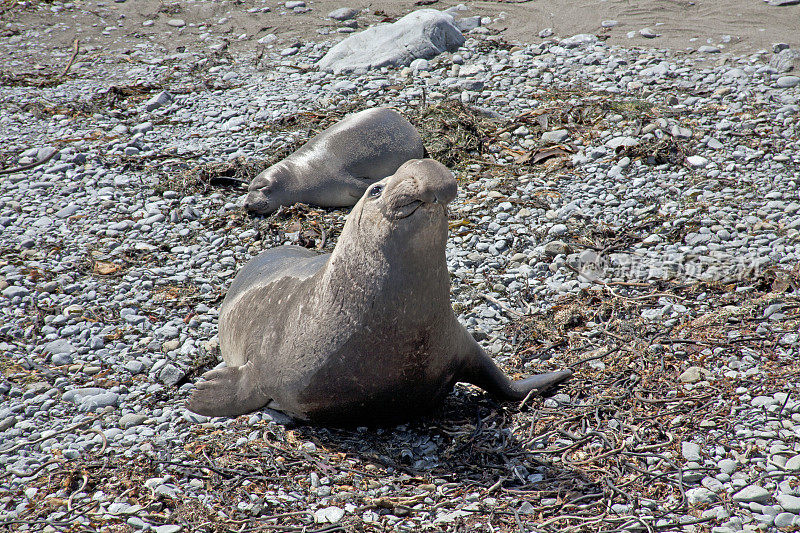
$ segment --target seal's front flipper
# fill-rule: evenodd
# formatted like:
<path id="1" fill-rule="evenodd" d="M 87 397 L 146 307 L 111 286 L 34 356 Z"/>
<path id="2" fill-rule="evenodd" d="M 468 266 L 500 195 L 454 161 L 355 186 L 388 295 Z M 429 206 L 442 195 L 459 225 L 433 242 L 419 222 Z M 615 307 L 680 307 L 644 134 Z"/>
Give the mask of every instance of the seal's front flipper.
<path id="1" fill-rule="evenodd" d="M 254 411 L 268 404 L 271 399 L 259 393 L 255 379 L 252 362 L 238 367 L 226 367 L 209 371 L 203 375 L 204 381 L 198 382 L 187 406 L 189 410 L 202 415 L 211 416 L 236 416 Z"/>
<path id="2" fill-rule="evenodd" d="M 567 369 L 553 372 L 542 373 L 526 378 L 511 382 L 515 391 L 521 391 L 521 397 L 511 399 L 524 399 L 531 391 L 535 391 L 535 394 L 542 395 L 546 394 L 554 390 L 573 376 L 572 370 Z"/>
<path id="3" fill-rule="evenodd" d="M 471 352 L 465 363 L 465 367 L 457 376 L 457 380 L 471 383 L 478 386 L 499 399 L 519 401 L 525 399 L 532 391 L 537 394 L 541 394 L 551 391 L 572 377 L 572 370 L 564 370 L 535 375 L 521 380 L 513 381 L 503 372 L 474 340 L 470 338 L 471 342 Z"/>

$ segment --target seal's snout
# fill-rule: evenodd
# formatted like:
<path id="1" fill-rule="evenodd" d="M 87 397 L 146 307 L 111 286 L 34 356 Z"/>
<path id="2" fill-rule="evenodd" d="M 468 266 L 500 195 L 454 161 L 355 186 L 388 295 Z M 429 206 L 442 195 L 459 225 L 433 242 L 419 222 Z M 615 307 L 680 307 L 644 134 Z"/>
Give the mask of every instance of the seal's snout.
<path id="1" fill-rule="evenodd" d="M 451 172 L 448 169 L 447 176 L 442 176 L 442 179 L 426 180 L 422 180 L 420 191 L 421 201 L 428 203 L 432 203 L 446 205 L 453 201 L 457 194 L 457 183 Z"/>
<path id="2" fill-rule="evenodd" d="M 272 213 L 275 209 L 271 207 L 269 200 L 263 192 L 259 190 L 251 190 L 247 195 L 244 201 L 244 207 L 246 211 L 258 214 L 267 215 Z"/>
<path id="3" fill-rule="evenodd" d="M 441 205 L 443 208 L 457 196 L 457 184 L 454 176 L 443 164 L 431 159 L 415 159 L 405 163 L 383 184 L 376 186 L 381 190 L 386 189 L 381 196 L 381 210 L 385 217 L 396 220 L 406 218 L 417 212 L 418 208 L 425 206 Z M 427 209 L 423 210 L 429 214 L 436 212 L 440 214 L 446 213 L 446 209 Z M 373 187 L 367 191 L 368 197 L 377 187 Z"/>
<path id="4" fill-rule="evenodd" d="M 432 159 L 411 160 L 401 168 L 415 181 L 417 188 L 417 197 L 421 202 L 446 205 L 453 201 L 457 195 L 457 182 L 451 171 L 442 164 Z"/>
<path id="5" fill-rule="evenodd" d="M 264 215 L 268 215 L 277 209 L 271 203 L 270 197 L 275 187 L 275 179 L 265 171 L 252 180 L 249 187 L 249 191 L 244 202 L 244 207 L 247 211 Z"/>
<path id="6" fill-rule="evenodd" d="M 244 202 L 244 206 L 245 210 L 250 211 L 252 211 L 254 206 L 254 202 L 252 199 L 250 194 L 248 194 L 245 199 Z"/>

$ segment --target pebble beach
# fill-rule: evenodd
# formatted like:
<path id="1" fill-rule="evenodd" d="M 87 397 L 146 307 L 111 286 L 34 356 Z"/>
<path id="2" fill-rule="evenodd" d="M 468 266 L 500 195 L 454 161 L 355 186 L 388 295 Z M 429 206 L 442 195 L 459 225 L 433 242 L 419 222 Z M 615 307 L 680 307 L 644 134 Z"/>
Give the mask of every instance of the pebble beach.
<path id="1" fill-rule="evenodd" d="M 608 44 L 601 32 L 571 35 L 543 32 L 526 42 L 505 40 L 479 8 L 454 7 L 465 42 L 456 50 L 399 66 L 333 74 L 315 66 L 337 40 L 364 28 L 351 23 L 367 13 L 317 13 L 330 27 L 319 39 L 284 43 L 268 32 L 249 50 L 234 50 L 210 29 L 201 46 L 168 50 L 143 42 L 122 54 L 70 48 L 49 68 L 9 60 L 0 75 L 0 530 L 17 531 L 605 531 L 793 531 L 800 526 L 800 52 L 792 42 L 733 56 L 715 43 L 688 50 Z M 437 412 L 399 427 L 331 429 L 297 425 L 279 413 L 264 411 L 234 419 L 201 417 L 184 409 L 198 376 L 220 363 L 216 320 L 223 295 L 239 268 L 259 251 L 284 243 L 330 252 L 349 210 L 297 205 L 265 218 L 250 216 L 241 208 L 248 180 L 348 113 L 375 106 L 393 107 L 416 124 L 431 155 L 449 166 L 459 180 L 459 196 L 451 205 L 447 260 L 452 279 L 451 300 L 458 317 L 501 367 L 514 377 L 571 367 L 576 377 L 551 397 L 499 405 L 477 388 L 459 385 Z M 23 44 L 32 58 L 41 42 L 11 20 L 0 40 L 4 53 Z M 314 3 L 270 3 L 272 14 L 314 13 Z M 163 13 L 150 23 L 182 28 L 180 14 Z"/>

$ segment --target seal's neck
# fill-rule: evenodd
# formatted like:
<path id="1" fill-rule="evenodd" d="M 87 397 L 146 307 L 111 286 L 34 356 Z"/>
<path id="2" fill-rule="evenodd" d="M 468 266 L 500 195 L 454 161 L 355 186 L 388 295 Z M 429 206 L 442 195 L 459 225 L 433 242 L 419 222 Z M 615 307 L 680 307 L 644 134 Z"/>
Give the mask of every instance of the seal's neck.
<path id="1" fill-rule="evenodd" d="M 443 235 L 430 240 L 430 235 L 411 235 L 408 240 L 358 238 L 354 231 L 348 232 L 346 228 L 331 257 L 320 280 L 321 293 L 345 296 L 348 301 L 342 303 L 342 307 L 360 307 L 366 319 L 371 315 L 380 321 L 379 314 L 411 314 L 422 319 L 429 311 L 432 315 L 441 314 L 441 307 L 450 307 L 449 298 L 450 280 L 445 257 L 446 226 Z"/>

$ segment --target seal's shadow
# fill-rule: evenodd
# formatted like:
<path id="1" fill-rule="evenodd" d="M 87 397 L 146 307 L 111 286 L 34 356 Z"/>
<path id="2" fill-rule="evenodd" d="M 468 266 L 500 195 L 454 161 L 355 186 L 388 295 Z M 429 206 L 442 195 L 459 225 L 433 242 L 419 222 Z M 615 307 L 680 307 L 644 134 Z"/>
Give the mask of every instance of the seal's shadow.
<path id="1" fill-rule="evenodd" d="M 488 488 L 498 483 L 505 488 L 543 488 L 542 484 L 560 483 L 564 479 L 574 479 L 574 475 L 566 475 L 562 468 L 552 466 L 547 458 L 535 454 L 535 447 L 543 447 L 541 428 L 536 425 L 536 408 L 520 412 L 516 405 L 498 404 L 485 394 L 458 386 L 435 411 L 413 422 L 397 426 L 336 429 L 308 426 L 301 426 L 293 428 L 298 437 L 335 452 L 341 452 L 367 466 L 371 464 L 386 470 L 418 477 L 444 479 L 450 482 Z"/>

